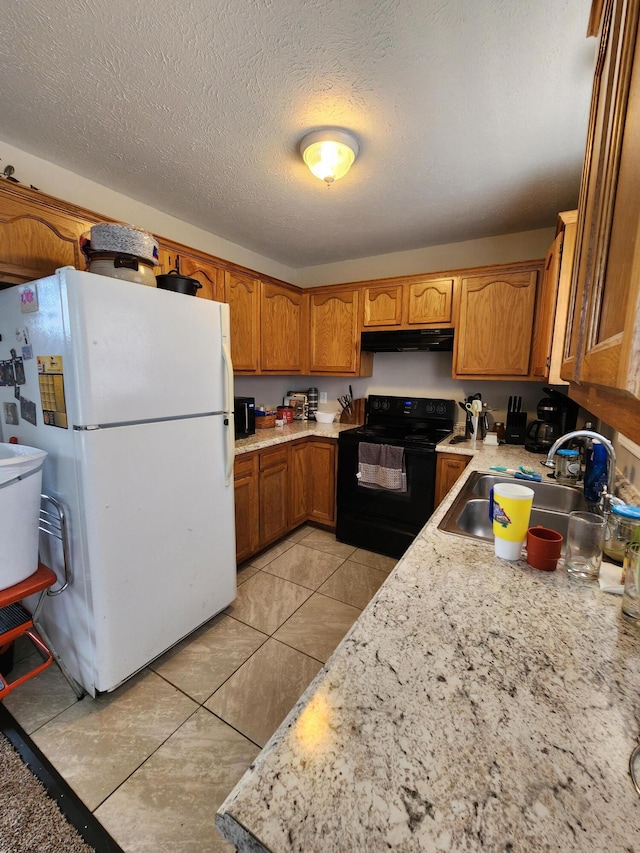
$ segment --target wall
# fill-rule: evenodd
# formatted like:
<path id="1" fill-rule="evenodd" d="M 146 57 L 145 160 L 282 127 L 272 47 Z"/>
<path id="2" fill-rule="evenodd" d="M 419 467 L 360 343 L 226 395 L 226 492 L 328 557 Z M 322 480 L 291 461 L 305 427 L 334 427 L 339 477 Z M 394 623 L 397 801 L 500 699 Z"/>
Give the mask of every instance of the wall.
<path id="1" fill-rule="evenodd" d="M 444 270 L 454 268 L 543 258 L 555 235 L 555 228 L 549 228 L 417 250 L 312 267 L 297 270 L 276 262 L 187 223 L 72 172 L 0 141 L 0 157 L 4 165 L 9 163 L 15 167 L 15 176 L 21 183 L 34 185 L 43 192 L 121 221 L 143 227 L 157 235 L 183 243 L 216 256 L 303 287 Z"/>
<path id="2" fill-rule="evenodd" d="M 523 410 L 528 411 L 530 420 L 536 419 L 536 403 L 544 396 L 543 383 L 524 382 L 455 380 L 451 378 L 452 353 L 407 352 L 403 353 L 375 353 L 373 376 L 368 378 L 326 377 L 236 377 L 235 383 L 236 393 L 240 396 L 254 396 L 257 403 L 274 406 L 282 403 L 282 397 L 290 390 L 303 391 L 310 387 L 317 387 L 320 392 L 326 391 L 328 399 L 327 410 L 339 410 L 338 396 L 347 394 L 351 384 L 355 398 L 376 394 L 403 395 L 461 400 L 475 393 L 481 393 L 483 401 L 489 404 L 494 420 L 505 420 L 508 398 L 511 394 L 523 396 Z M 464 419 L 462 411 L 458 409 L 456 415 L 461 423 Z"/>
<path id="3" fill-rule="evenodd" d="M 444 271 L 452 269 L 533 260 L 544 258 L 555 236 L 555 227 L 431 247 L 416 250 L 311 267 L 299 271 L 298 284 L 304 287 L 423 273 Z"/>
<path id="4" fill-rule="evenodd" d="M 0 140 L 0 157 L 4 166 L 11 163 L 15 168 L 15 177 L 27 186 L 33 185 L 45 193 L 120 221 L 144 228 L 156 235 L 177 241 L 210 254 L 291 283 L 295 283 L 296 271 L 292 269 L 171 216 L 72 172 L 22 151 Z"/>

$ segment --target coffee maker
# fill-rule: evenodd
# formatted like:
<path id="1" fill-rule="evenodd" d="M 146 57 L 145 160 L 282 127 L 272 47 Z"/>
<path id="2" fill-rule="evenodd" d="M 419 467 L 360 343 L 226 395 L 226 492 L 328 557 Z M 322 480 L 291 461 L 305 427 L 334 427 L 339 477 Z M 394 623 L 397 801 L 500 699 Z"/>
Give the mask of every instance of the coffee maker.
<path id="1" fill-rule="evenodd" d="M 556 440 L 564 434 L 576 428 L 579 405 L 562 393 L 545 386 L 544 391 L 547 395 L 538 402 L 537 409 L 538 419 L 531 422 L 527 429 L 525 440 L 525 448 L 532 452 L 540 453 L 547 452 Z"/>

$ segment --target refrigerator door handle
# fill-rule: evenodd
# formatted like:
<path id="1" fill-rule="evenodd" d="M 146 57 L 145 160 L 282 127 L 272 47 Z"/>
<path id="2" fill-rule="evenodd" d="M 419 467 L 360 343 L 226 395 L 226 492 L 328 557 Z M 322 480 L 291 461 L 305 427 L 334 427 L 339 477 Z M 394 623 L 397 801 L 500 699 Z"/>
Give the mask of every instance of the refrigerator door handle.
<path id="1" fill-rule="evenodd" d="M 222 354 L 225 372 L 224 394 L 225 392 L 224 407 L 225 412 L 228 413 L 228 423 L 225 438 L 225 485 L 230 486 L 233 481 L 234 458 L 235 452 L 235 437 L 233 407 L 233 368 L 227 340 L 223 337 L 222 344 Z"/>

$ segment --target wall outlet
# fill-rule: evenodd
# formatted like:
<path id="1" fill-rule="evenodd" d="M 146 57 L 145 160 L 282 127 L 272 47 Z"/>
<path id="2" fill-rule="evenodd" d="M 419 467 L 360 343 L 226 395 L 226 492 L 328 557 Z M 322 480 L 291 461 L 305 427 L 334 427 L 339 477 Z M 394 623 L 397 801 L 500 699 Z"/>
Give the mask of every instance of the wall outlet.
<path id="1" fill-rule="evenodd" d="M 322 404 L 327 404 L 328 400 L 327 397 L 327 392 L 324 392 L 320 391 L 319 394 L 319 403 Z"/>

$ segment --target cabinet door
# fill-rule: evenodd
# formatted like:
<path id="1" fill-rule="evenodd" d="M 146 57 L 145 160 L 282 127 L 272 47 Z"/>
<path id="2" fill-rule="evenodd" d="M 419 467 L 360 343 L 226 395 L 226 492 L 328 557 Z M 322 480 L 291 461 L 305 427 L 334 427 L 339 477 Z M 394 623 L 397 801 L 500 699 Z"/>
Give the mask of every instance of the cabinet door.
<path id="1" fill-rule="evenodd" d="M 640 120 L 640 50 L 638 43 L 640 4 L 614 2 L 611 27 L 616 44 L 611 47 L 609 79 L 615 68 L 615 81 L 608 80 L 605 91 L 612 87 L 610 115 L 611 125 L 601 143 L 607 155 L 606 162 L 598 162 L 596 172 L 601 195 L 597 200 L 595 232 L 598 238 L 593 270 L 589 270 L 589 258 L 586 259 L 588 281 L 584 311 L 582 344 L 577 369 L 577 381 L 620 391 L 638 401 L 640 397 L 640 369 L 639 365 L 640 325 L 638 318 L 638 301 L 640 297 Z M 626 9 L 626 16 L 622 17 L 622 6 Z"/>
<path id="2" fill-rule="evenodd" d="M 333 440 L 312 437 L 308 445 L 308 466 L 310 491 L 309 518 L 327 525 L 335 526 L 336 520 L 336 482 L 337 442 Z"/>
<path id="3" fill-rule="evenodd" d="M 234 468 L 235 505 L 236 557 L 238 564 L 242 563 L 258 550 L 259 544 L 258 489 L 258 454 L 248 454 L 236 458 Z"/>
<path id="4" fill-rule="evenodd" d="M 399 326 L 402 321 L 403 288 L 401 284 L 397 284 L 378 287 L 370 286 L 362 288 L 363 304 L 363 327 L 388 327 Z"/>
<path id="5" fill-rule="evenodd" d="M 355 374 L 358 366 L 359 335 L 358 330 L 358 292 L 354 290 L 342 290 L 329 293 L 311 294 L 310 303 L 311 346 L 310 359 L 310 371 L 324 373 Z"/>
<path id="6" fill-rule="evenodd" d="M 436 464 L 436 477 L 434 509 L 441 503 L 467 466 L 471 458 L 456 454 L 438 453 Z"/>
<path id="7" fill-rule="evenodd" d="M 184 253 L 180 253 L 176 255 L 175 267 L 179 269 L 181 275 L 196 279 L 202 286 L 196 296 L 217 301 L 224 301 L 223 270 L 214 262 L 198 256 L 194 256 Z"/>
<path id="8" fill-rule="evenodd" d="M 92 222 L 51 208 L 44 204 L 39 204 L 37 198 L 24 197 L 0 190 L 0 282 L 7 285 L 18 284 L 51 275 L 57 268 L 68 265 L 84 270 L 86 266 L 79 244 L 80 235 L 90 229 Z"/>
<path id="9" fill-rule="evenodd" d="M 260 548 L 285 535 L 289 529 L 288 524 L 288 447 L 280 445 L 272 449 L 261 451 L 259 455 L 260 472 L 259 477 L 259 506 Z"/>
<path id="10" fill-rule="evenodd" d="M 411 282 L 407 288 L 407 309 L 406 314 L 408 323 L 416 325 L 448 325 L 452 324 L 453 293 L 454 279 L 445 279 Z"/>
<path id="11" fill-rule="evenodd" d="M 241 373 L 256 373 L 259 368 L 260 338 L 260 282 L 256 279 L 230 271 L 224 271 L 225 300 L 230 306 L 231 349 L 234 372 Z"/>
<path id="12" fill-rule="evenodd" d="M 305 438 L 300 442 L 293 443 L 290 447 L 289 468 L 289 529 L 304 523 L 308 518 L 309 510 L 310 486 L 308 460 L 309 440 Z"/>
<path id="13" fill-rule="evenodd" d="M 580 191 L 576 249 L 576 268 L 573 279 L 562 375 L 565 379 L 616 388 L 625 384 L 625 377 L 619 377 L 626 315 L 630 308 L 633 323 L 636 313 L 636 302 L 629 299 L 634 289 L 633 258 L 638 228 L 638 93 L 640 66 L 637 45 L 639 4 L 618 0 L 607 0 L 602 15 L 599 51 L 593 85 L 587 144 Z M 613 236 L 614 206 L 617 223 L 615 247 Z"/>
<path id="14" fill-rule="evenodd" d="M 293 288 L 288 288 L 272 283 L 262 282 L 261 315 L 261 367 L 263 372 L 273 372 L 300 373 L 305 362 L 304 353 L 308 338 L 306 331 L 305 312 L 306 295 Z"/>
<path id="15" fill-rule="evenodd" d="M 527 377 L 529 373 L 538 272 L 529 270 L 467 277 L 461 278 L 460 311 L 456 331 L 454 359 L 454 377 L 474 376 L 480 378 L 491 376 L 498 378 Z"/>
<path id="16" fill-rule="evenodd" d="M 556 236 L 546 256 L 541 285 L 540 296 L 537 308 L 532 359 L 532 377 L 553 384 L 568 384 L 560 377 L 560 371 L 568 311 L 568 307 L 575 242 L 577 211 L 570 211 L 560 214 Z"/>

